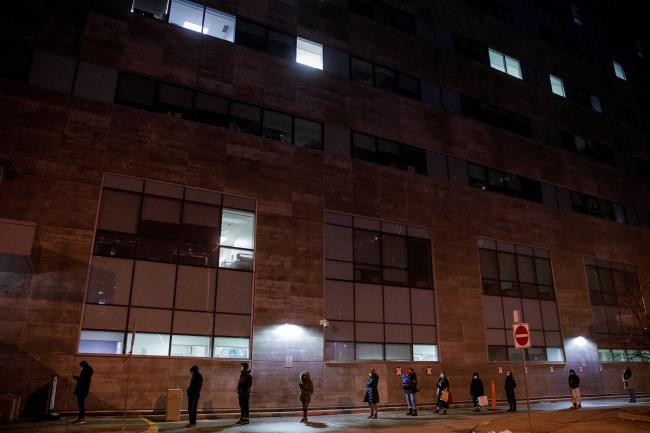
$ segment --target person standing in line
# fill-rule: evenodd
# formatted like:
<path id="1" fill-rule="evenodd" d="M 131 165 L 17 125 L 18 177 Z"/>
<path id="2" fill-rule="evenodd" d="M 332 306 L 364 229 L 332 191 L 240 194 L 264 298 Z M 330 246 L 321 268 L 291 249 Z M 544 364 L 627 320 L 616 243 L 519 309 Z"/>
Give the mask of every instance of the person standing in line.
<path id="1" fill-rule="evenodd" d="M 576 409 L 581 408 L 581 403 L 580 382 L 580 378 L 572 368 L 569 373 L 568 382 L 570 388 L 572 400 L 572 408 Z"/>
<path id="2" fill-rule="evenodd" d="M 632 372 L 628 365 L 624 371 L 622 377 L 624 388 L 628 393 L 630 399 L 629 400 L 630 403 L 636 403 L 636 395 L 633 381 L 632 376 Z"/>
<path id="3" fill-rule="evenodd" d="M 198 403 L 203 382 L 203 378 L 199 371 L 199 367 L 195 365 L 190 368 L 191 380 L 187 389 L 189 422 L 186 427 L 191 428 L 196 426 L 196 422 Z"/>
<path id="4" fill-rule="evenodd" d="M 402 374 L 402 381 L 403 389 L 405 394 L 408 407 L 408 413 L 405 415 L 413 416 L 417 416 L 416 396 L 415 395 L 417 392 L 417 376 L 414 370 L 411 368 Z"/>
<path id="5" fill-rule="evenodd" d="M 308 408 L 310 403 L 311 397 L 314 391 L 314 387 L 308 371 L 300 373 L 299 382 L 300 393 L 299 398 L 302 405 L 303 417 L 300 422 L 303 423 L 308 423 Z"/>
<path id="6" fill-rule="evenodd" d="M 252 387 L 252 382 L 253 380 L 251 371 L 247 362 L 241 362 L 241 370 L 237 388 L 238 397 L 240 409 L 240 418 L 237 422 L 238 425 L 249 424 L 249 403 Z"/>
<path id="7" fill-rule="evenodd" d="M 447 414 L 447 410 L 449 406 L 449 400 L 450 392 L 449 390 L 450 384 L 443 370 L 440 374 L 439 379 L 436 385 L 437 394 L 436 397 L 436 408 L 434 413 L 438 413 Z"/>
<path id="8" fill-rule="evenodd" d="M 484 396 L 484 385 L 477 372 L 474 372 L 472 380 L 470 386 L 470 394 L 472 398 L 473 403 L 475 412 L 480 412 L 479 397 Z"/>
<path id="9" fill-rule="evenodd" d="M 509 402 L 509 407 L 508 412 L 516 412 L 516 399 L 515 394 L 516 382 L 510 370 L 506 370 L 505 389 L 506 393 L 508 404 Z"/>
<path id="10" fill-rule="evenodd" d="M 76 385 L 73 394 L 77 399 L 79 413 L 78 414 L 78 419 L 73 422 L 77 424 L 82 424 L 86 423 L 85 414 L 85 400 L 89 393 L 91 382 L 91 378 L 94 372 L 90 365 L 85 360 L 80 362 L 81 371 L 79 376 L 72 376 L 76 381 Z"/>
<path id="11" fill-rule="evenodd" d="M 366 384 L 366 390 L 365 394 L 364 401 L 368 403 L 370 410 L 370 415 L 367 417 L 370 419 L 377 419 L 378 410 L 377 407 L 379 400 L 378 387 L 379 377 L 374 369 L 371 369 L 369 373 L 368 378 Z"/>

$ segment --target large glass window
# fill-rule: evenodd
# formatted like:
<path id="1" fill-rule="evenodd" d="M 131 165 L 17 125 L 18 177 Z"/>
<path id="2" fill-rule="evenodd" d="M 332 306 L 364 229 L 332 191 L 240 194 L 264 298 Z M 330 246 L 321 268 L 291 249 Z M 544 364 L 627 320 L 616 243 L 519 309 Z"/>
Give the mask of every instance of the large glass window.
<path id="1" fill-rule="evenodd" d="M 470 163 L 468 165 L 470 185 L 481 189 L 500 193 L 532 201 L 539 202 L 542 200 L 540 183 L 536 180 Z"/>
<path id="2" fill-rule="evenodd" d="M 620 79 L 625 81 L 627 80 L 625 72 L 623 66 L 619 63 L 615 61 L 613 61 L 613 65 L 615 76 Z"/>
<path id="3" fill-rule="evenodd" d="M 239 20 L 236 29 L 236 43 L 247 47 L 263 51 L 266 51 L 266 28 L 262 26 L 247 21 Z"/>
<path id="4" fill-rule="evenodd" d="M 203 33 L 207 35 L 231 42 L 235 42 L 236 21 L 236 17 L 232 15 L 207 7 L 204 18 L 203 29 Z"/>
<path id="5" fill-rule="evenodd" d="M 169 0 L 133 0 L 131 10 L 131 12 L 148 16 L 161 20 L 165 15 L 167 13 Z"/>
<path id="6" fill-rule="evenodd" d="M 562 97 L 566 97 L 563 81 L 559 78 L 553 75 L 549 75 L 550 79 L 551 91 L 555 94 Z"/>
<path id="7" fill-rule="evenodd" d="M 296 62 L 307 66 L 321 70 L 323 69 L 323 45 L 297 36 L 296 45 L 297 43 L 296 56 Z"/>
<path id="8" fill-rule="evenodd" d="M 250 359 L 249 348 L 249 338 L 220 337 L 215 337 L 214 342 L 214 357 L 217 358 L 242 359 Z"/>
<path id="9" fill-rule="evenodd" d="M 478 239 L 480 268 L 483 288 L 483 304 L 488 350 L 488 358 L 490 362 L 520 360 L 523 356 L 523 351 L 514 349 L 514 343 L 512 334 L 513 314 L 514 309 L 520 313 L 520 321 L 530 323 L 532 347 L 528 351 L 528 360 L 533 361 L 563 362 L 564 358 L 549 254 L 548 250 L 484 239 Z"/>
<path id="10" fill-rule="evenodd" d="M 372 86 L 373 84 L 373 64 L 352 56 L 350 66 L 350 78 L 355 81 Z"/>
<path id="11" fill-rule="evenodd" d="M 283 142 L 289 143 L 293 142 L 292 131 L 293 120 L 292 116 L 282 113 L 269 110 L 264 110 L 263 121 L 263 136 L 269 138 Z"/>
<path id="12" fill-rule="evenodd" d="M 519 79 L 523 79 L 519 61 L 500 52 L 490 48 L 488 49 L 490 64 L 492 68 L 500 71 Z"/>
<path id="13" fill-rule="evenodd" d="M 354 131 L 352 135 L 352 157 L 420 174 L 427 174 L 426 159 L 426 154 L 424 150 L 392 141 L 374 137 Z"/>
<path id="14" fill-rule="evenodd" d="M 262 130 L 261 119 L 261 108 L 251 105 L 233 101 L 230 106 L 231 107 L 230 128 L 251 134 L 257 135 L 261 135 Z"/>
<path id="15" fill-rule="evenodd" d="M 296 117 L 294 120 L 294 141 L 297 146 L 315 149 L 322 150 L 323 146 L 323 127 L 322 123 Z"/>
<path id="16" fill-rule="evenodd" d="M 253 280 L 252 275 L 254 252 L 255 200 L 210 191 L 122 176 L 105 174 L 88 285 L 79 352 L 121 354 L 129 349 L 130 331 L 137 330 L 134 353 L 140 355 L 205 357 L 221 356 L 233 347 L 218 344 L 217 338 L 226 336 L 236 342 L 249 339 Z M 245 349 L 235 349 L 248 356 L 248 344 Z M 230 347 L 217 353 L 213 348 Z"/>
<path id="17" fill-rule="evenodd" d="M 643 300 L 638 280 L 636 266 L 594 258 L 584 258 L 585 269 L 590 301 L 592 306 L 592 321 L 595 332 L 599 355 L 601 362 L 613 362 L 636 361 L 644 350 L 647 343 L 642 337 L 641 326 L 635 318 L 635 312 L 644 310 Z"/>
<path id="18" fill-rule="evenodd" d="M 436 328 L 430 243 L 428 230 L 416 227 L 331 212 L 326 212 L 325 243 L 326 271 L 325 279 L 326 316 L 332 325 L 326 329 L 326 359 L 333 361 L 366 360 L 398 360 L 437 361 Z"/>
<path id="19" fill-rule="evenodd" d="M 172 0 L 169 15 L 169 23 L 174 24 L 193 31 L 207 33 L 208 28 L 203 27 L 204 6 L 203 5 L 185 0 Z"/>
<path id="20" fill-rule="evenodd" d="M 292 61 L 296 54 L 296 49 L 295 38 L 288 34 L 271 30 L 267 30 L 267 52 L 272 55 L 281 58 Z"/>

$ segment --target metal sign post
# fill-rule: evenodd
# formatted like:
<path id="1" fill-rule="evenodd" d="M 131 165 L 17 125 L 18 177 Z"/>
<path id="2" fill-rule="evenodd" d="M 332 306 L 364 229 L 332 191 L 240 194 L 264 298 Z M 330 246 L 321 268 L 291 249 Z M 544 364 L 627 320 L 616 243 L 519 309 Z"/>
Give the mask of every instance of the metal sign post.
<path id="1" fill-rule="evenodd" d="M 524 353 L 522 353 L 524 372 L 524 381 L 525 393 L 527 408 L 527 413 L 529 428 L 529 432 L 533 433 L 529 394 L 527 380 L 527 362 L 528 350 L 531 346 L 530 333 L 528 323 L 519 323 L 519 312 L 514 309 L 513 314 L 514 323 L 513 324 L 513 335 L 516 349 L 522 349 Z"/>
<path id="2" fill-rule="evenodd" d="M 126 359 L 127 363 L 127 376 L 125 393 L 124 400 L 123 417 L 122 424 L 124 429 L 124 424 L 126 420 L 128 400 L 130 380 L 131 370 L 131 361 L 135 339 L 136 329 L 136 325 L 134 321 L 131 337 L 131 342 L 129 351 Z"/>

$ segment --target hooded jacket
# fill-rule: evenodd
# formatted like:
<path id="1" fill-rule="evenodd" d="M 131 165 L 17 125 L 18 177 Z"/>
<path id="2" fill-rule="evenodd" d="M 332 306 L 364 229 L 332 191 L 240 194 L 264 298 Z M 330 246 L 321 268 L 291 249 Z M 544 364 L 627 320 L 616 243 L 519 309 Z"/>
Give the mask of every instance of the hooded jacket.
<path id="1" fill-rule="evenodd" d="M 308 372 L 304 372 L 300 374 L 299 381 L 300 392 L 299 399 L 301 402 L 310 401 L 311 398 L 314 391 L 313 383 Z"/>
<path id="2" fill-rule="evenodd" d="M 243 369 L 240 374 L 240 376 L 237 387 L 237 391 L 239 395 L 243 396 L 250 395 L 252 387 L 252 380 L 253 382 L 252 374 L 250 369 Z"/>
<path id="3" fill-rule="evenodd" d="M 483 383 L 478 374 L 478 373 L 474 372 L 472 380 L 470 386 L 470 395 L 473 397 L 479 397 L 484 395 L 484 387 Z M 476 378 L 473 377 L 476 376 Z"/>
<path id="4" fill-rule="evenodd" d="M 568 382 L 569 386 L 571 389 L 575 389 L 579 387 L 580 383 L 580 379 L 578 375 L 576 374 L 574 370 L 570 370 L 570 373 L 568 378 Z"/>
<path id="5" fill-rule="evenodd" d="M 91 378 L 94 372 L 94 371 L 86 361 L 82 361 L 80 364 L 82 368 L 79 377 L 75 376 L 76 381 L 76 385 L 73 394 L 81 397 L 85 397 L 88 395 L 91 383 Z"/>
<path id="6" fill-rule="evenodd" d="M 364 398 L 364 402 L 371 404 L 375 404 L 379 403 L 379 397 L 378 388 L 379 376 L 375 373 L 371 373 L 373 374 L 369 374 L 366 384 L 366 390 Z"/>
<path id="7" fill-rule="evenodd" d="M 187 396 L 199 396 L 202 386 L 203 382 L 203 378 L 199 371 L 197 367 L 193 367 L 189 370 L 192 372 L 192 377 L 189 385 L 187 389 Z"/>

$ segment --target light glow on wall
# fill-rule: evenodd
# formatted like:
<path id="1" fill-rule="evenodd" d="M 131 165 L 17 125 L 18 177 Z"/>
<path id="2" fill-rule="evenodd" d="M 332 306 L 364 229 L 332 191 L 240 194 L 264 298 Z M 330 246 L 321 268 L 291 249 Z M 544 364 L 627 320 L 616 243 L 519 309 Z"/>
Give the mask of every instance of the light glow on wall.
<path id="1" fill-rule="evenodd" d="M 298 338 L 303 335 L 303 331 L 302 327 L 295 325 L 289 324 L 285 324 L 277 327 L 273 331 L 277 336 L 287 340 L 293 340 Z"/>

